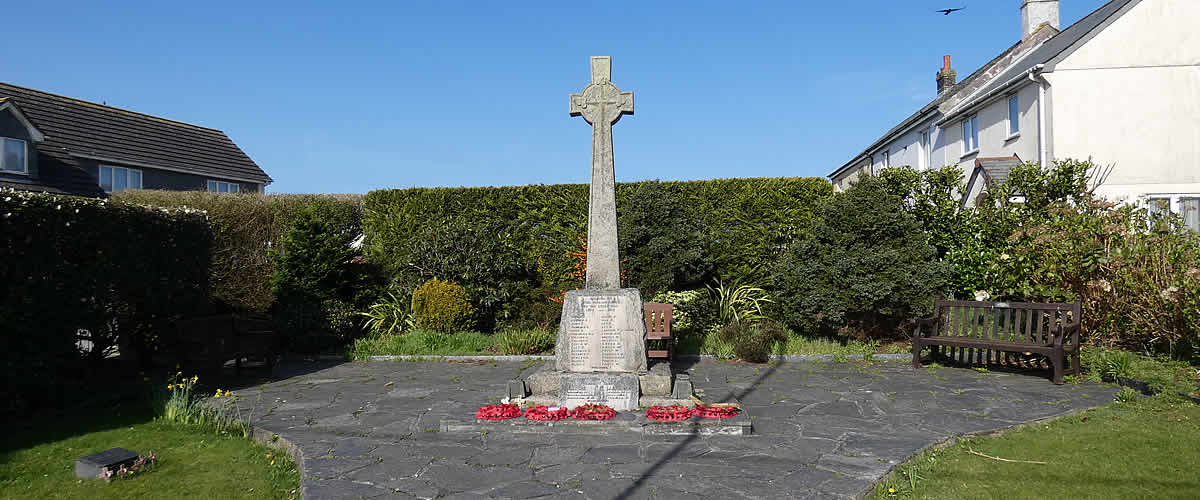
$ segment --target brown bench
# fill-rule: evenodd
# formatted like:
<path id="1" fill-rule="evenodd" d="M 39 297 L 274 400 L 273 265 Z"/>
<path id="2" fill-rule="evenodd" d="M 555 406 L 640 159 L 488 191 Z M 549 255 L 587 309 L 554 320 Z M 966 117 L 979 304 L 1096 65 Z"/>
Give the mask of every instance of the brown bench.
<path id="1" fill-rule="evenodd" d="M 965 353 L 966 361 L 1001 362 L 1000 353 L 1034 353 L 1047 356 L 1052 366 L 1054 384 L 1062 384 L 1066 368 L 1067 354 L 1071 355 L 1070 374 L 1080 374 L 1079 340 L 1081 311 L 1081 304 L 962 301 L 937 299 L 935 303 L 935 316 L 918 320 L 912 338 L 913 367 L 921 368 L 921 350 L 928 345 L 937 353 L 944 347 L 948 350 L 958 350 L 961 359 Z M 1011 361 L 1011 356 L 1005 354 L 1005 361 Z"/>
<path id="2" fill-rule="evenodd" d="M 270 318 L 265 315 L 240 313 L 225 313 L 179 320 L 175 322 L 181 356 L 197 369 L 210 374 L 218 374 L 227 361 L 234 360 L 236 373 L 240 375 L 243 359 L 261 359 L 269 371 L 273 370 L 278 352 L 278 339 Z"/>
<path id="3" fill-rule="evenodd" d="M 646 330 L 647 350 L 647 357 L 652 359 L 657 358 L 671 360 L 673 353 L 673 340 L 671 331 L 673 308 L 672 304 L 645 302 L 644 307 L 644 318 Z"/>

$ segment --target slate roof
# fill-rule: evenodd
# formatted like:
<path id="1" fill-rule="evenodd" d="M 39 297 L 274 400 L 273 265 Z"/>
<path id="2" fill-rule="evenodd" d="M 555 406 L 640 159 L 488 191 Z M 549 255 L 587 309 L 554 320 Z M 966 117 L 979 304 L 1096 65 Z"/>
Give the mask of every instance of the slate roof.
<path id="1" fill-rule="evenodd" d="M 1142 0 L 1112 0 L 1049 39 L 1020 60 L 1007 68 L 988 83 L 959 104 L 944 119 L 949 120 L 971 106 L 1002 88 L 1016 77 L 1031 70 L 1039 64 L 1046 64 L 1097 29 L 1102 28 L 1111 17 L 1127 5 Z"/>
<path id="2" fill-rule="evenodd" d="M 0 179 L 0 185 L 22 189 L 33 189 L 93 196 L 100 192 L 94 172 L 85 172 L 80 166 L 79 155 L 103 158 L 113 163 L 151 168 L 158 167 L 216 178 L 263 183 L 269 183 L 273 180 L 221 131 L 0 82 L 0 99 L 10 100 L 17 104 L 24 115 L 47 137 L 35 146 L 39 154 L 39 176 L 33 180 Z"/>

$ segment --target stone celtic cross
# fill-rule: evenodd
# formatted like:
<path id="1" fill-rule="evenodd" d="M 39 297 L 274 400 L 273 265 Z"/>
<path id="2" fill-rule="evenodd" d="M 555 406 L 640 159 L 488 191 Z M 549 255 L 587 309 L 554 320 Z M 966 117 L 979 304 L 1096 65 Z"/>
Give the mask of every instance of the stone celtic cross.
<path id="1" fill-rule="evenodd" d="M 585 287 L 596 289 L 616 289 L 621 287 L 619 266 L 612 127 L 623 114 L 632 114 L 634 110 L 632 92 L 623 92 L 610 81 L 611 69 L 611 56 L 591 57 L 591 82 L 580 94 L 570 94 L 570 115 L 583 117 L 593 128 L 592 160 L 589 200 L 587 263 Z"/>

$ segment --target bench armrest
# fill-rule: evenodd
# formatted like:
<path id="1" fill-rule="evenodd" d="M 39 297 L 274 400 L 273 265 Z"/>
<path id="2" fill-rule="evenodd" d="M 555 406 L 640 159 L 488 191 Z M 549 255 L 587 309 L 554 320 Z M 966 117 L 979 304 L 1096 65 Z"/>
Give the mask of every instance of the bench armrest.
<path id="1" fill-rule="evenodd" d="M 1052 344 L 1055 346 L 1060 346 L 1064 344 L 1068 336 L 1070 337 L 1072 345 L 1079 345 L 1080 325 L 1079 321 L 1066 326 L 1060 325 L 1053 329 L 1051 334 L 1052 338 Z"/>

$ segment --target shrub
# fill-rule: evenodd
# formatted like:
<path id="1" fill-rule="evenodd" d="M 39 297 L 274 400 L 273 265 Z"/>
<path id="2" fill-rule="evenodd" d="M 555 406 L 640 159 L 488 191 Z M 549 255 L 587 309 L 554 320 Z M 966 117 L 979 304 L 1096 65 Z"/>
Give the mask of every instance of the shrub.
<path id="1" fill-rule="evenodd" d="M 270 252 L 275 261 L 272 283 L 277 302 L 275 306 L 276 317 L 284 338 L 288 340 L 291 348 L 308 352 L 325 349 L 340 342 L 346 342 L 356 336 L 357 328 L 353 320 L 354 307 L 351 303 L 359 289 L 366 287 L 368 276 L 361 266 L 354 262 L 359 253 L 350 245 L 357 235 L 346 228 L 333 225 L 312 207 L 306 207 L 297 215 L 290 228 L 281 236 L 279 247 Z"/>
<path id="2" fill-rule="evenodd" d="M 621 267 L 628 277 L 627 286 L 639 288 L 648 294 L 658 290 L 683 290 L 697 287 L 710 279 L 714 269 L 713 257 L 705 249 L 703 226 L 694 206 L 686 204 L 678 190 L 684 184 L 650 181 L 628 185 L 624 202 L 618 206 L 620 254 L 624 257 Z"/>
<path id="3" fill-rule="evenodd" d="M 209 266 L 212 299 L 224 307 L 245 311 L 267 312 L 276 301 L 271 287 L 276 264 L 268 252 L 272 248 L 277 248 L 283 235 L 306 208 L 317 212 L 320 218 L 338 231 L 361 235 L 361 195 L 355 195 L 227 194 L 190 191 L 127 190 L 113 195 L 113 199 L 121 203 L 150 205 L 172 208 L 188 207 L 205 211 L 212 229 L 212 251 Z"/>
<path id="4" fill-rule="evenodd" d="M 718 279 L 716 287 L 709 286 L 708 290 L 711 303 L 716 307 L 715 313 L 720 324 L 762 320 L 767 318 L 763 312 L 763 305 L 775 302 L 770 299 L 767 291 L 758 287 L 734 283 L 727 286 Z"/>
<path id="5" fill-rule="evenodd" d="M 496 335 L 496 344 L 505 355 L 531 355 L 551 351 L 555 348 L 557 337 L 555 331 L 538 329 L 527 329 L 523 330 L 512 330 Z"/>
<path id="6" fill-rule="evenodd" d="M 711 293 L 706 288 L 679 292 L 664 291 L 656 293 L 649 302 L 665 303 L 674 304 L 672 313 L 674 322 L 673 331 L 683 335 L 703 333 L 716 328 L 720 323 L 718 319 L 717 308 L 713 303 Z"/>
<path id="7" fill-rule="evenodd" d="M 364 227 L 368 235 L 365 248 L 366 256 L 395 278 L 400 289 L 406 292 L 433 277 L 457 281 L 467 289 L 480 308 L 480 327 L 491 330 L 497 325 L 530 325 L 542 323 L 548 309 L 531 314 L 529 306 L 539 304 L 560 291 L 577 287 L 571 253 L 578 245 L 577 235 L 586 233 L 588 193 L 586 184 L 484 188 L 424 188 L 371 191 L 364 200 Z M 811 225 L 816 204 L 833 191 L 828 181 L 818 178 L 782 178 L 778 179 L 732 179 L 680 182 L 620 183 L 616 186 L 624 264 L 631 281 L 646 288 L 647 297 L 662 287 L 694 287 L 713 276 L 738 276 L 750 281 L 764 282 L 768 277 L 761 263 L 776 260 L 783 248 L 802 237 Z"/>
<path id="8" fill-rule="evenodd" d="M 473 328 L 475 310 L 468 297 L 466 290 L 458 284 L 439 280 L 435 278 L 425 283 L 413 292 L 411 309 L 416 318 L 416 327 L 443 332 L 453 332 L 468 331 Z"/>
<path id="9" fill-rule="evenodd" d="M 880 180 L 868 176 L 823 204 L 819 221 L 803 241 L 791 247 L 775 268 L 774 285 L 777 308 L 788 325 L 800 332 L 827 334 L 835 332 L 845 335 L 879 338 L 901 336 L 900 323 L 929 312 L 934 295 L 945 291 L 947 269 L 936 257 L 936 250 L 914 217 L 905 211 L 901 197 L 890 193 Z"/>
<path id="10" fill-rule="evenodd" d="M 367 311 L 359 312 L 358 315 L 366 318 L 363 323 L 363 328 L 374 335 L 389 335 L 402 333 L 406 330 L 415 326 L 415 319 L 411 312 L 411 301 L 401 299 L 391 292 L 386 292 L 387 297 L 369 306 Z"/>
<path id="11" fill-rule="evenodd" d="M 1008 183 L 993 187 L 988 201 L 973 211 L 968 231 L 973 243 L 946 256 L 960 276 L 971 276 L 970 287 L 1002 300 L 1080 302 L 1084 310 L 1082 332 L 1088 342 L 1121 346 L 1138 351 L 1163 352 L 1185 357 L 1193 355 L 1200 343 L 1200 237 L 1172 221 L 1155 221 L 1142 210 L 1097 199 L 1091 193 L 1098 169 L 1090 162 L 1063 160 L 1044 170 L 1031 163 L 1014 169 Z"/>
<path id="12" fill-rule="evenodd" d="M 192 210 L 151 209 L 126 203 L 75 197 L 0 190 L 0 284 L 0 334 L 5 346 L 0 355 L 0 367 L 7 375 L 0 384 L 0 417 L 45 406 L 76 405 L 94 389 L 87 374 L 96 371 L 119 344 L 122 358 L 134 358 L 145 365 L 152 355 L 166 354 L 161 336 L 175 317 L 192 314 L 203 304 L 208 290 L 208 265 L 212 233 L 203 213 Z M 78 344 L 82 334 L 92 344 L 89 350 Z"/>
<path id="13" fill-rule="evenodd" d="M 484 329 L 494 329 L 494 322 L 517 318 L 537 283 L 535 269 L 521 257 L 518 235 L 508 223 L 483 220 L 467 220 L 456 218 L 448 218 L 431 222 L 420 231 L 416 238 L 403 240 L 404 259 L 392 262 L 394 275 L 399 288 L 410 290 L 432 278 L 439 278 L 460 284 L 472 298 L 480 313 Z"/>
<path id="14" fill-rule="evenodd" d="M 731 345 L 733 352 L 739 359 L 749 362 L 759 363 L 766 362 L 776 347 L 788 341 L 788 335 L 786 330 L 776 322 L 769 320 L 760 321 L 732 322 L 721 328 L 717 333 L 717 337 L 723 342 Z"/>

